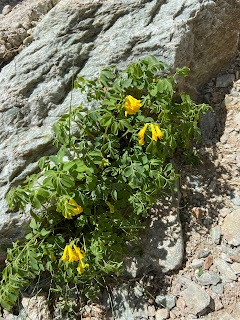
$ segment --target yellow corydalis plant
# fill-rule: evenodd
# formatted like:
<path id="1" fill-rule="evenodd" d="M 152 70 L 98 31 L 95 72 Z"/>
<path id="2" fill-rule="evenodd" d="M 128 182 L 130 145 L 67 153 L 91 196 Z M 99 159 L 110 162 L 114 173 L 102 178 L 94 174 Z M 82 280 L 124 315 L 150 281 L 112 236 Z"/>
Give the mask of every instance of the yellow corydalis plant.
<path id="1" fill-rule="evenodd" d="M 163 134 L 160 129 L 158 125 L 156 123 L 155 125 L 151 123 L 152 139 L 152 140 L 157 141 L 157 139 L 161 139 L 163 136 Z M 139 143 L 140 145 L 144 145 L 145 141 L 144 140 L 144 136 L 146 131 L 148 127 L 148 124 L 145 124 L 143 128 L 138 132 Z"/>
<path id="2" fill-rule="evenodd" d="M 77 270 L 79 274 L 82 274 L 84 272 L 84 268 L 88 267 L 89 265 L 84 263 L 84 262 L 82 261 L 84 257 L 83 253 L 85 252 L 83 250 L 79 250 L 81 249 L 75 245 L 73 250 L 71 245 L 66 245 L 63 254 L 61 258 L 62 261 L 69 262 L 79 261 Z"/>
<path id="3" fill-rule="evenodd" d="M 73 215 L 74 216 L 83 212 L 83 210 L 81 206 L 77 204 L 77 202 L 72 198 L 68 199 L 70 200 L 66 199 L 65 202 L 65 206 L 64 217 L 67 219 L 71 219 Z M 77 208 L 71 208 L 71 212 L 70 210 L 67 206 L 67 204 L 69 204 L 74 206 Z"/>
<path id="4" fill-rule="evenodd" d="M 130 95 L 128 95 L 125 99 L 125 104 L 124 106 L 126 110 L 125 112 L 125 116 L 129 115 L 127 114 L 134 115 L 139 111 L 139 110 L 141 106 L 141 101 L 136 99 Z"/>

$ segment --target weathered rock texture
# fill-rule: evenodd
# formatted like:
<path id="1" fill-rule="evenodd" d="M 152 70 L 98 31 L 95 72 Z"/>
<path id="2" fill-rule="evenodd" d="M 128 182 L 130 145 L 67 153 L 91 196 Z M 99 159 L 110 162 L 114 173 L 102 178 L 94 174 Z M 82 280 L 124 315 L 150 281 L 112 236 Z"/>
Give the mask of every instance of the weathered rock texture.
<path id="1" fill-rule="evenodd" d="M 33 40 L 31 35 L 39 19 L 43 16 L 61 0 L 34 0 L 16 1 L 0 1 L 0 68 L 18 53 L 27 45 Z"/>
<path id="2" fill-rule="evenodd" d="M 28 0 L 20 5 L 29 3 L 24 14 L 15 19 L 17 7 L 1 18 L 0 27 L 0 65 L 5 63 L 14 55 L 6 52 L 22 45 L 20 53 L 0 71 L 0 137 L 1 141 L 0 152 L 0 191 L 1 195 L 0 244 L 9 244 L 24 231 L 25 218 L 17 213 L 8 212 L 4 197 L 9 188 L 23 181 L 24 177 L 35 170 L 37 161 L 41 156 L 52 152 L 51 138 L 51 125 L 69 106 L 72 77 L 79 74 L 95 78 L 102 66 L 116 64 L 121 68 L 141 57 L 152 54 L 168 63 L 172 67 L 188 65 L 193 70 L 186 85 L 193 92 L 233 57 L 237 47 L 240 12 L 240 0 L 177 0 L 135 0 L 103 1 L 71 0 L 51 1 L 34 1 Z M 79 104 L 82 98 L 79 92 L 74 92 L 72 104 Z M 28 30 L 32 28 L 33 21 L 42 17 L 30 34 L 31 38 L 27 40 Z M 17 20 L 18 26 L 12 26 L 11 22 Z M 29 9 L 33 3 L 36 9 Z"/>

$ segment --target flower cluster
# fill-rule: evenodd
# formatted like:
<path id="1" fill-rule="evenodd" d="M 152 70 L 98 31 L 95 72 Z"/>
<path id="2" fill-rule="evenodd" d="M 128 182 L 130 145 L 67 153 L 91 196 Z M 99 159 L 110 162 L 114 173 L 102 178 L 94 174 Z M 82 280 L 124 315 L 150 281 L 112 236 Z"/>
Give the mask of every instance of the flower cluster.
<path id="1" fill-rule="evenodd" d="M 70 198 L 68 202 L 67 198 L 65 201 L 65 206 L 64 217 L 67 219 L 71 219 L 73 215 L 74 216 L 83 212 L 83 210 L 81 206 L 77 204 L 77 202 L 72 198 Z M 67 204 L 69 204 L 74 206 L 77 208 L 71 208 L 71 211 L 68 207 Z"/>
<path id="2" fill-rule="evenodd" d="M 156 123 L 155 125 L 151 123 L 152 139 L 152 140 L 157 141 L 157 140 L 162 138 L 163 136 L 163 134 L 160 129 L 158 125 Z M 144 145 L 145 141 L 144 140 L 144 136 L 146 131 L 148 127 L 148 124 L 145 124 L 143 128 L 138 132 L 139 143 L 140 145 Z"/>
<path id="3" fill-rule="evenodd" d="M 126 108 L 125 116 L 129 115 L 127 114 L 134 115 L 139 111 L 139 110 L 141 106 L 141 102 L 130 95 L 128 95 L 125 99 L 125 110 Z"/>
<path id="4" fill-rule="evenodd" d="M 82 274 L 84 272 L 84 268 L 88 267 L 89 265 L 84 263 L 83 261 L 84 255 L 83 256 L 84 251 L 79 249 L 75 244 L 73 250 L 71 245 L 66 245 L 62 256 L 61 259 L 62 260 L 66 262 L 70 262 L 79 261 L 77 270 L 79 274 Z"/>

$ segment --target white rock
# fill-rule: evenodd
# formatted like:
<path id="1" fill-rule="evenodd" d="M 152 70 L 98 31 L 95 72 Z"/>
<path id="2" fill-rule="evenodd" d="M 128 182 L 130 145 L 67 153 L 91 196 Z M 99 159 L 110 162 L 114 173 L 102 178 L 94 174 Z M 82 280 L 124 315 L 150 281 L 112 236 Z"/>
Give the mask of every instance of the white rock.
<path id="1" fill-rule="evenodd" d="M 205 309 L 209 306 L 210 302 L 210 297 L 206 292 L 205 290 L 201 288 L 197 283 L 192 282 L 187 289 L 186 289 L 182 292 L 182 296 L 188 308 L 189 313 L 193 313 L 195 315 L 204 314 Z"/>

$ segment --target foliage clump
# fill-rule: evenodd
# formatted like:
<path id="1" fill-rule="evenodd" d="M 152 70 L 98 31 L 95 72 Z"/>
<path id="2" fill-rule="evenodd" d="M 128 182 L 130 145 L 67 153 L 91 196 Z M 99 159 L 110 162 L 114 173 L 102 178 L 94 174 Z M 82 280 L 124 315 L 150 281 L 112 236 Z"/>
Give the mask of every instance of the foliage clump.
<path id="1" fill-rule="evenodd" d="M 174 191 L 177 176 L 172 165 L 171 160 L 176 151 L 185 152 L 191 150 L 192 141 L 200 139 L 200 131 L 197 125 L 200 114 L 208 111 L 208 106 L 195 104 L 186 93 L 176 94 L 176 76 L 187 76 L 188 68 L 177 69 L 175 74 L 166 78 L 160 76 L 166 65 L 151 55 L 131 65 L 121 72 L 114 66 L 103 69 L 97 81 L 92 81 L 79 77 L 73 85 L 84 94 L 90 103 L 94 101 L 98 108 L 89 110 L 82 105 L 75 108 L 70 107 L 69 113 L 63 115 L 53 126 L 55 142 L 59 149 L 56 155 L 41 158 L 39 162 L 40 172 L 27 178 L 23 185 L 9 191 L 7 198 L 10 208 L 19 208 L 24 212 L 29 205 L 32 218 L 30 225 L 31 232 L 27 234 L 25 243 L 13 242 L 13 248 L 7 250 L 8 254 L 0 288 L 0 302 L 3 308 L 10 310 L 17 300 L 21 288 L 27 285 L 44 271 L 48 273 L 51 279 L 50 294 L 54 293 L 61 298 L 76 288 L 89 297 L 96 284 L 101 282 L 101 277 L 110 272 L 119 273 L 122 269 L 122 262 L 126 242 L 130 242 L 137 239 L 139 229 L 143 228 L 144 219 L 160 193 Z"/>

